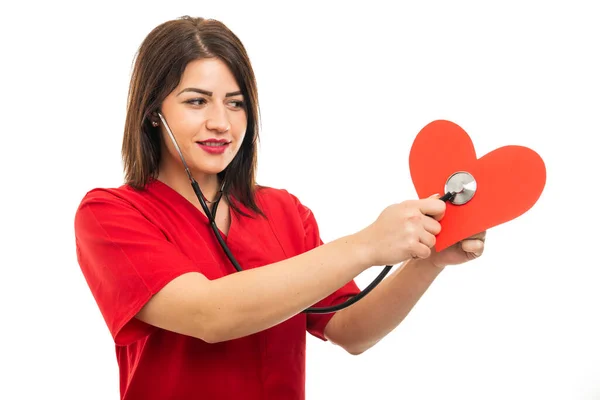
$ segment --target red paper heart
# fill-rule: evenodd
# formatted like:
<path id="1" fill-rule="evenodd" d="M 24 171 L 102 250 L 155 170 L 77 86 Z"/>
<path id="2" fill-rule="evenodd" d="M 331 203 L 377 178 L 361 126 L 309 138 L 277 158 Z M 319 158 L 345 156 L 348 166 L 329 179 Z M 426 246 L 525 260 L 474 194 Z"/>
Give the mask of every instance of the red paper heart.
<path id="1" fill-rule="evenodd" d="M 435 250 L 440 251 L 449 246 L 473 235 L 516 218 L 530 209 L 538 200 L 544 188 L 546 180 L 546 171 L 544 162 L 538 154 L 529 148 L 512 145 L 499 148 L 478 159 L 471 139 L 461 127 L 450 121 L 438 120 L 427 124 L 417 135 L 410 151 L 409 162 L 411 177 L 419 198 L 424 198 L 436 193 L 443 195 L 448 177 L 459 170 L 469 172 L 476 180 L 477 188 L 474 196 L 467 204 L 457 205 L 447 202 L 446 213 L 440 222 L 442 229 L 436 238 Z"/>

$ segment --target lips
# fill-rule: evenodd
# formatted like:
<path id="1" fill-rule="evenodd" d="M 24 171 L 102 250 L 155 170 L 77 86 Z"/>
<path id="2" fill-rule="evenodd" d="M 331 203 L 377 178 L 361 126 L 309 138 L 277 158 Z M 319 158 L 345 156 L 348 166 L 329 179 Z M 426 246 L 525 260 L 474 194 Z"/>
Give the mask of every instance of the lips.
<path id="1" fill-rule="evenodd" d="M 197 142 L 198 144 L 206 146 L 222 146 L 226 145 L 230 143 L 230 141 L 223 139 L 217 140 L 219 139 L 207 139 L 209 140 L 201 141 Z"/>
<path id="2" fill-rule="evenodd" d="M 223 154 L 231 142 L 223 139 L 220 140 L 216 139 L 210 139 L 200 142 L 196 142 L 199 147 L 206 152 L 212 154 Z"/>
<path id="3" fill-rule="evenodd" d="M 198 142 L 200 145 L 207 146 L 215 147 L 224 146 L 228 144 L 228 142 Z"/>

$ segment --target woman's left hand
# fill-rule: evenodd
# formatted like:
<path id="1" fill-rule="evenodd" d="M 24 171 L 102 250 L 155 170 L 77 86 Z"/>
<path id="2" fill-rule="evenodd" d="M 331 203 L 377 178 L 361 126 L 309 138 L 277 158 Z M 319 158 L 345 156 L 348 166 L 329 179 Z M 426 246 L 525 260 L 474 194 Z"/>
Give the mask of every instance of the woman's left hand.
<path id="1" fill-rule="evenodd" d="M 486 231 L 483 231 L 459 242 L 439 252 L 435 251 L 435 247 L 431 249 L 431 255 L 426 259 L 439 268 L 443 268 L 448 265 L 452 265 L 461 264 L 477 258 L 481 256 L 484 250 Z"/>

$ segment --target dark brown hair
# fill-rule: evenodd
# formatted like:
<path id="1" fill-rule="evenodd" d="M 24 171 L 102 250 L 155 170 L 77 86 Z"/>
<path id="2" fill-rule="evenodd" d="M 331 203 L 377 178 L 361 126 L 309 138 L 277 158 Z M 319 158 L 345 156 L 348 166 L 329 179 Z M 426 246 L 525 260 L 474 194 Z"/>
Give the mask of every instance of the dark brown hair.
<path id="1" fill-rule="evenodd" d="M 227 175 L 225 194 L 229 201 L 233 195 L 242 205 L 259 214 L 263 215 L 255 202 L 257 151 L 257 145 L 259 137 L 259 111 L 256 80 L 246 50 L 237 36 L 222 23 L 216 20 L 184 16 L 177 19 L 165 22 L 153 29 L 142 43 L 136 55 L 129 89 L 122 152 L 126 183 L 137 189 L 142 189 L 151 179 L 157 177 L 159 161 L 161 156 L 161 130 L 152 126 L 153 113 L 158 111 L 163 101 L 178 84 L 188 63 L 197 59 L 210 58 L 219 58 L 228 66 L 235 78 L 245 99 L 247 119 L 247 129 L 240 149 L 230 164 L 218 175 L 221 180 Z M 247 215 L 240 210 L 230 201 L 232 208 L 239 213 Z"/>

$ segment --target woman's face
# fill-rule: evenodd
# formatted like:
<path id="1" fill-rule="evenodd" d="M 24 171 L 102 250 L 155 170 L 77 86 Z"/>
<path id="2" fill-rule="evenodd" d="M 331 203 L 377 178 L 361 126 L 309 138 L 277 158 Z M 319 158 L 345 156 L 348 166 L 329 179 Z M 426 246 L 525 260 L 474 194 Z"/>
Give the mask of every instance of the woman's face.
<path id="1" fill-rule="evenodd" d="M 195 173 L 211 175 L 223 171 L 236 155 L 243 141 L 247 126 L 247 119 L 243 97 L 234 76 L 224 62 L 217 58 L 195 60 L 188 64 L 178 85 L 167 97 L 162 104 L 161 111 L 177 142 L 190 169 Z M 161 120 L 162 135 L 168 151 L 162 155 L 161 168 L 175 166 L 182 169 L 180 158 Z"/>

